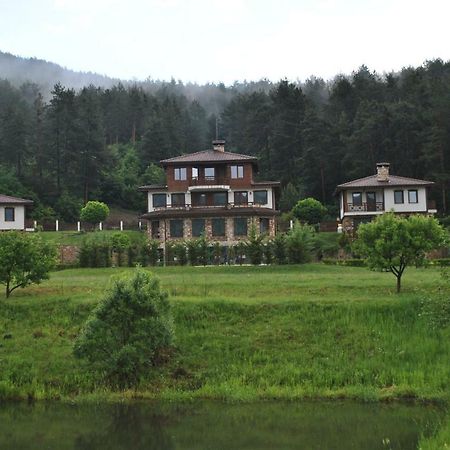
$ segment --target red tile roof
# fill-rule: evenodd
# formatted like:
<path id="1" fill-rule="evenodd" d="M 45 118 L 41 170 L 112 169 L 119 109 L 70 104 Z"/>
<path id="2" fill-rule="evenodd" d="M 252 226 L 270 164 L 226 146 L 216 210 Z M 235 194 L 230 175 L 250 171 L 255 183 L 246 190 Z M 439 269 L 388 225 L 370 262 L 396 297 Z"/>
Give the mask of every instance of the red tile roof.
<path id="1" fill-rule="evenodd" d="M 2 194 L 0 194 L 0 204 L 15 205 L 29 205 L 33 204 L 33 201 L 31 200 L 14 197 Z"/>
<path id="2" fill-rule="evenodd" d="M 229 152 L 224 151 L 224 152 L 216 150 L 205 150 L 189 154 L 166 159 L 160 161 L 162 165 L 182 163 L 194 163 L 235 162 L 243 161 L 256 162 L 257 158 L 253 156 Z"/>

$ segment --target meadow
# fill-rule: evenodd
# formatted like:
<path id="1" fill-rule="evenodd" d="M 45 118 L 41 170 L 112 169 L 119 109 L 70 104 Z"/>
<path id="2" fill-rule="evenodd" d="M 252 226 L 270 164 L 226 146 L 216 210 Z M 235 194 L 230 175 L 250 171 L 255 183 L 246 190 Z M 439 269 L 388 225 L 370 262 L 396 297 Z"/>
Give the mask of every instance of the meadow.
<path id="1" fill-rule="evenodd" d="M 136 389 L 122 393 L 102 382 L 101 377 L 72 356 L 72 346 L 82 324 L 114 278 L 134 270 L 128 268 L 72 269 L 52 273 L 50 280 L 14 293 L 10 299 L 0 299 L 0 398 L 87 399 L 151 398 L 181 400 L 204 398 L 238 401 L 263 399 L 354 398 L 367 400 L 408 399 L 448 401 L 450 373 L 450 334 L 448 328 L 434 329 L 421 314 L 422 303 L 438 289 L 441 274 L 436 268 L 408 269 L 404 277 L 404 290 L 399 296 L 395 292 L 394 277 L 390 274 L 369 271 L 365 268 L 329 266 L 316 263 L 298 266 L 226 267 L 159 267 L 151 270 L 161 279 L 162 287 L 169 292 L 176 326 L 176 341 L 165 362 L 145 377 Z"/>

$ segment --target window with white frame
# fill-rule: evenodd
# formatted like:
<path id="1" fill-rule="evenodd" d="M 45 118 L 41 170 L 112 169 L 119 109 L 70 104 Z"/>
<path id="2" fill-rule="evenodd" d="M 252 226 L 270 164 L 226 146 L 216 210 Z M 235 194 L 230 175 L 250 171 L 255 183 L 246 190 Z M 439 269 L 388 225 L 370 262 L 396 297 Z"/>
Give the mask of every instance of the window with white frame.
<path id="1" fill-rule="evenodd" d="M 239 179 L 244 177 L 244 169 L 243 165 L 232 165 L 231 168 L 231 178 L 234 179 Z"/>
<path id="2" fill-rule="evenodd" d="M 411 203 L 418 203 L 418 191 L 416 190 L 408 190 L 408 202 Z"/>
<path id="3" fill-rule="evenodd" d="M 182 167 L 178 168 L 174 168 L 174 180 L 179 181 L 183 181 L 187 179 L 187 171 L 186 167 Z"/>

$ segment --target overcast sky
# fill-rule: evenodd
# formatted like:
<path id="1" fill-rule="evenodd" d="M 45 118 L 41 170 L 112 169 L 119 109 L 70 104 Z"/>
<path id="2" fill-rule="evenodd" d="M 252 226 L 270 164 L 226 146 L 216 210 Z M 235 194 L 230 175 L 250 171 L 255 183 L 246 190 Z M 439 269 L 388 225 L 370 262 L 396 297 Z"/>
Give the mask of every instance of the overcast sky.
<path id="1" fill-rule="evenodd" d="M 338 73 L 349 73 L 363 64 L 380 72 L 396 70 L 409 65 L 419 65 L 431 58 L 450 59 L 450 0 L 175 0 L 0 0 L 0 50 L 27 57 L 32 56 L 54 62 L 75 70 L 90 71 L 125 79 L 178 79 L 200 83 L 222 81 L 229 84 L 236 80 L 278 79 L 283 78 L 304 80 L 313 74 L 327 79 Z"/>

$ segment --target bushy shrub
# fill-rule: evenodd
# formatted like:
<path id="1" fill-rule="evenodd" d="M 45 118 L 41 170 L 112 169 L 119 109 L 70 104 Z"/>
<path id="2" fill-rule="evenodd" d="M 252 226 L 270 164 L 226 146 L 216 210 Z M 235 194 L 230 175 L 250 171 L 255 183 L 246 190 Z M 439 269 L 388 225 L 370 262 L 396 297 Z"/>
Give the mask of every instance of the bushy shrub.
<path id="1" fill-rule="evenodd" d="M 297 202 L 297 204 L 292 208 L 292 212 L 295 218 L 296 218 L 302 222 L 305 222 L 312 225 L 317 224 L 321 221 L 327 212 L 327 209 L 323 206 L 321 202 L 313 198 L 307 198 Z"/>
<path id="2" fill-rule="evenodd" d="M 97 201 L 90 201 L 81 209 L 80 216 L 80 221 L 87 222 L 92 224 L 96 224 L 103 221 L 108 217 L 109 213 L 109 208 L 105 203 Z"/>
<path id="3" fill-rule="evenodd" d="M 286 244 L 288 259 L 290 263 L 295 264 L 305 263 L 311 260 L 312 253 L 314 246 L 314 230 L 311 226 L 302 224 L 298 222 L 295 222 L 293 228 L 286 234 Z"/>
<path id="4" fill-rule="evenodd" d="M 79 263 L 80 267 L 109 267 L 112 265 L 111 250 L 111 245 L 110 240 L 102 236 L 98 237 L 95 233 L 94 235 L 87 237 L 82 241 L 79 252 Z"/>
<path id="5" fill-rule="evenodd" d="M 40 236 L 32 235 L 15 231 L 0 232 L 0 284 L 4 285 L 7 299 L 15 289 L 22 288 L 34 283 L 39 284 L 41 281 L 49 278 L 49 272 L 54 266 L 56 262 L 56 252 L 55 247 L 51 244 L 42 240 Z"/>
<path id="6" fill-rule="evenodd" d="M 130 278 L 123 278 L 116 281 L 112 289 L 99 303 L 83 327 L 75 343 L 74 350 L 75 357 L 87 359 L 92 369 L 104 375 L 108 382 L 121 388 L 136 385 L 139 381 L 156 363 L 161 352 L 172 344 L 173 336 L 173 322 L 167 294 L 161 291 L 158 279 L 142 269 L 138 269 Z"/>

